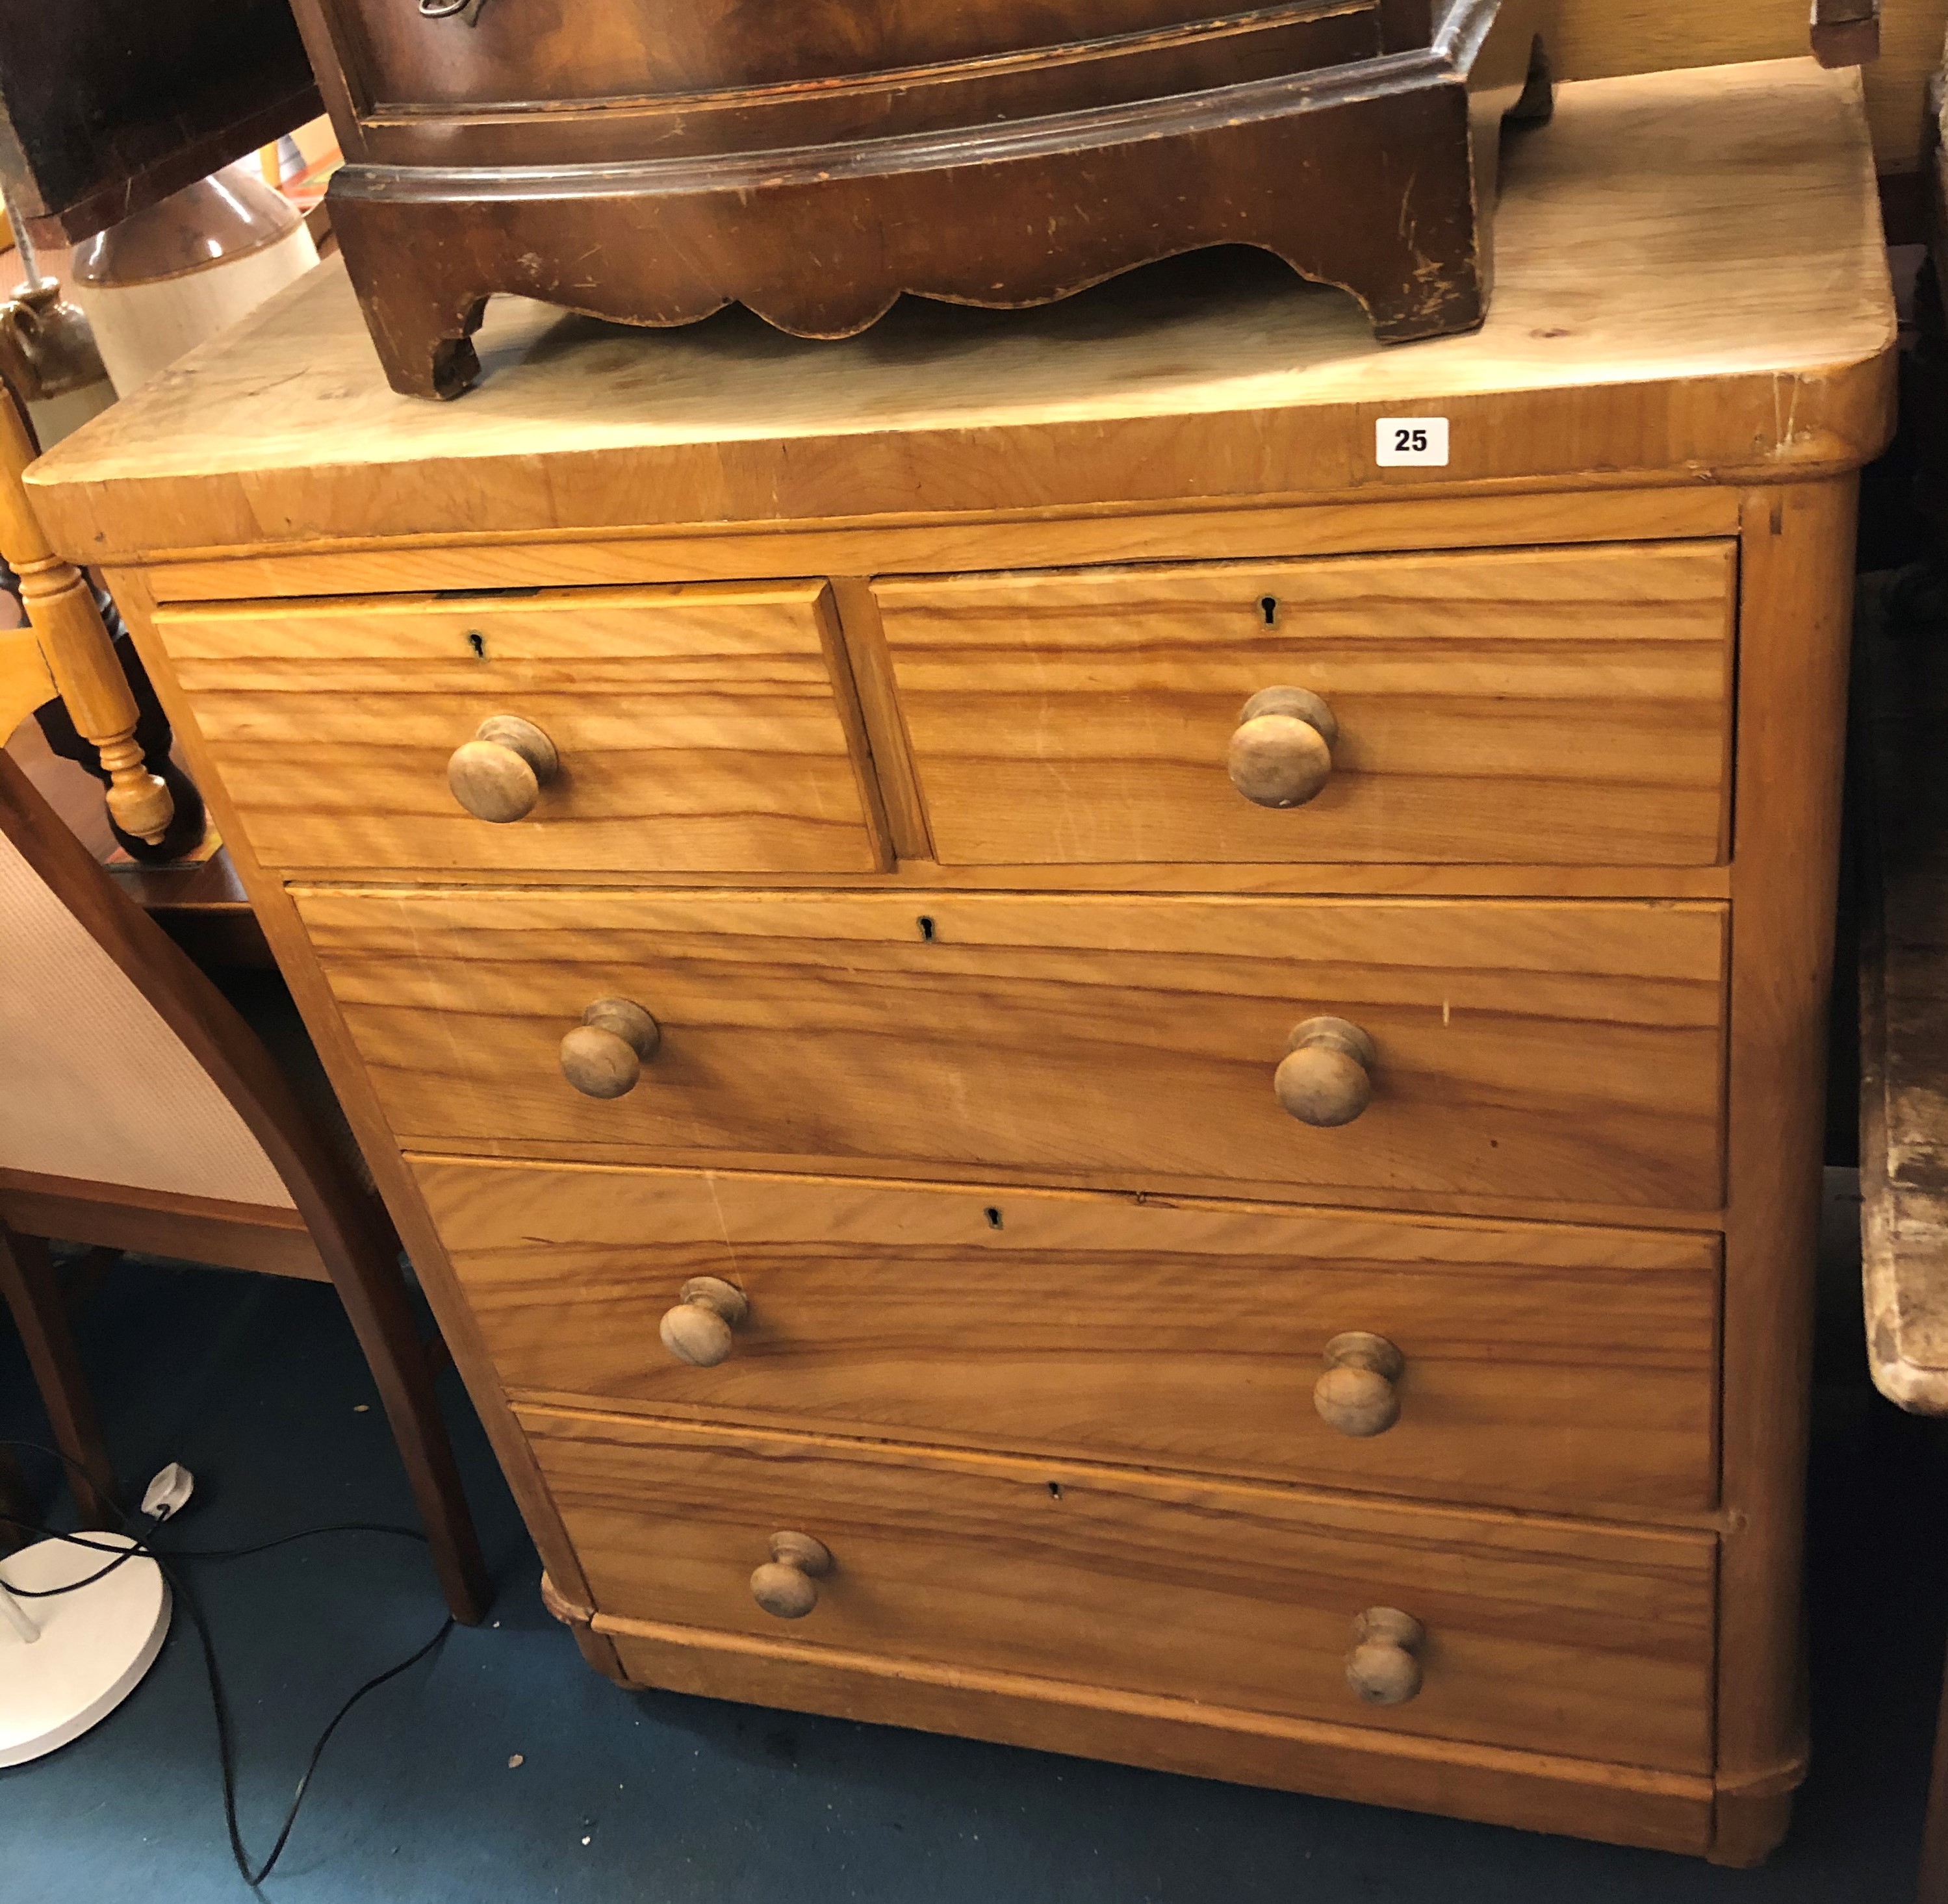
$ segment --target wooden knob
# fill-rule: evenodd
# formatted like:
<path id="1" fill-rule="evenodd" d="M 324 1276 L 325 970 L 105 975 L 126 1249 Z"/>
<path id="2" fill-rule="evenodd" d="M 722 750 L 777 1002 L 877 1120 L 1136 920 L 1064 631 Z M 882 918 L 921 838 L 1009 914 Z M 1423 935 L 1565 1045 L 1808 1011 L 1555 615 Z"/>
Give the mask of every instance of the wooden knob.
<path id="1" fill-rule="evenodd" d="M 1399 1418 L 1400 1405 L 1395 1385 L 1405 1369 L 1404 1358 L 1397 1347 L 1384 1337 L 1360 1331 L 1338 1334 L 1327 1344 L 1324 1351 L 1325 1371 L 1314 1384 L 1314 1400 L 1317 1414 L 1333 1429 L 1352 1438 L 1368 1438 L 1385 1432 Z"/>
<path id="2" fill-rule="evenodd" d="M 1317 1017 L 1301 1022 L 1290 1034 L 1288 1053 L 1279 1065 L 1274 1078 L 1275 1091 L 1283 1108 L 1297 1121 L 1316 1127 L 1332 1128 L 1351 1123 L 1369 1106 L 1373 1093 L 1370 1071 L 1378 1055 L 1371 1038 L 1357 1026 L 1335 1017 Z"/>
<path id="3" fill-rule="evenodd" d="M 694 1366 L 713 1368 L 727 1359 L 733 1345 L 733 1332 L 746 1321 L 749 1312 L 746 1298 L 735 1286 L 717 1277 L 704 1276 L 690 1279 L 682 1286 L 678 1304 L 668 1310 L 661 1319 L 659 1333 L 662 1344 L 675 1359 Z"/>
<path id="4" fill-rule="evenodd" d="M 560 1065 L 566 1079 L 576 1090 L 591 1097 L 606 1099 L 626 1095 L 639 1081 L 641 1062 L 653 1056 L 660 1043 L 660 1029 L 656 1020 L 642 1007 L 627 1000 L 610 998 L 596 1001 L 585 1010 L 581 1024 L 565 1034 L 560 1046 Z"/>
<path id="5" fill-rule="evenodd" d="M 541 789 L 556 777 L 560 758 L 553 743 L 537 726 L 519 717 L 501 715 L 482 721 L 473 738 L 458 748 L 450 758 L 448 777 L 450 789 L 460 805 L 476 818 L 495 823 L 509 823 L 527 817 L 538 802 Z"/>
<path id="6" fill-rule="evenodd" d="M 1287 808 L 1307 803 L 1323 789 L 1332 770 L 1332 746 L 1339 734 L 1337 720 L 1324 700 L 1304 689 L 1277 686 L 1259 691 L 1245 704 L 1227 755 L 1230 778 L 1238 792 L 1252 802 L 1270 808 Z"/>
<path id="7" fill-rule="evenodd" d="M 1363 1611 L 1354 1621 L 1354 1645 L 1345 1660 L 1347 1685 L 1363 1702 L 1385 1706 L 1403 1704 L 1413 1698 L 1422 1688 L 1422 1673 L 1419 1654 L 1426 1636 L 1421 1623 L 1398 1609 L 1379 1606 Z"/>
<path id="8" fill-rule="evenodd" d="M 808 1615 L 818 1603 L 817 1580 L 830 1572 L 833 1562 L 830 1552 L 821 1543 L 803 1533 L 786 1531 L 773 1534 L 770 1544 L 771 1561 L 755 1568 L 749 1582 L 753 1596 L 762 1610 L 780 1619 L 796 1620 Z"/>

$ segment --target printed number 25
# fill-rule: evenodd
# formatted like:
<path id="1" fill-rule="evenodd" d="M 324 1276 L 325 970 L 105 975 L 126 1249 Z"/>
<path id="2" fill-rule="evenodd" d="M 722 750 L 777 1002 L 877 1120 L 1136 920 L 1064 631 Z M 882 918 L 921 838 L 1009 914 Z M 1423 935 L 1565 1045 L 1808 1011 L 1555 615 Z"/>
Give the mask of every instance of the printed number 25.
<path id="1" fill-rule="evenodd" d="M 1428 447 L 1427 432 L 1423 429 L 1397 428 L 1394 433 L 1394 450 L 1396 453 L 1425 453 Z"/>

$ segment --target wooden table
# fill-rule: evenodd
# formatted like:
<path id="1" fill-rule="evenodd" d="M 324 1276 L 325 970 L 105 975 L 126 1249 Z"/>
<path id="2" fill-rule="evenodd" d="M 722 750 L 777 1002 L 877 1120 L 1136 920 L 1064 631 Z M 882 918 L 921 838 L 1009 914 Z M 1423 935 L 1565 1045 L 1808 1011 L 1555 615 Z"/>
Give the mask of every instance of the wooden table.
<path id="1" fill-rule="evenodd" d="M 108 870 L 123 891 L 153 916 L 200 966 L 268 967 L 274 963 L 228 850 L 223 846 L 204 861 L 151 864 L 133 862 L 122 854 L 108 822 L 100 783 L 82 769 L 54 755 L 31 721 L 20 729 L 8 749 L 64 821 Z"/>
<path id="2" fill-rule="evenodd" d="M 516 305 L 489 314 L 478 389 L 439 409 L 386 389 L 342 274 L 328 266 L 50 454 L 34 492 L 62 549 L 104 565 L 439 1314 L 586 1657 L 617 1678 L 1752 1862 L 1778 1840 L 1805 1759 L 1799 1672 L 1801 1515 L 1856 473 L 1888 432 L 1894 324 L 1860 82 L 1799 63 L 1565 87 L 1555 123 L 1510 149 L 1493 315 L 1478 335 L 1386 352 L 1343 299 L 1236 257 L 1192 261 L 1030 315 L 905 308 L 849 344 L 796 344 L 734 313 L 675 335 L 621 333 Z"/>

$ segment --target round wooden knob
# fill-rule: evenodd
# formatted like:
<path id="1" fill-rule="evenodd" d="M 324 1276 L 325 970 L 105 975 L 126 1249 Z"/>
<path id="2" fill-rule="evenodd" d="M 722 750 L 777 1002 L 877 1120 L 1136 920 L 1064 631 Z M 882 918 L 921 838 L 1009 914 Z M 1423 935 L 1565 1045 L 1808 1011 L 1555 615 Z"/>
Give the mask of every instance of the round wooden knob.
<path id="1" fill-rule="evenodd" d="M 597 1000 L 585 1010 L 581 1024 L 565 1034 L 560 1047 L 560 1066 L 566 1081 L 577 1090 L 594 1099 L 613 1099 L 628 1093 L 638 1081 L 642 1062 L 653 1056 L 660 1043 L 660 1030 L 656 1021 L 644 1009 L 629 1000 L 611 998 Z"/>
<path id="2" fill-rule="evenodd" d="M 1426 1636 L 1421 1623 L 1397 1608 L 1379 1607 L 1366 1609 L 1354 1622 L 1354 1645 L 1345 1661 L 1345 1676 L 1349 1688 L 1365 1703 L 1385 1706 L 1403 1704 L 1413 1698 L 1421 1689 L 1423 1677 L 1419 1655 Z"/>
<path id="3" fill-rule="evenodd" d="M 774 1533 L 770 1542 L 771 1561 L 756 1568 L 750 1578 L 751 1591 L 760 1608 L 780 1619 L 796 1620 L 808 1615 L 818 1603 L 817 1580 L 830 1572 L 833 1562 L 830 1552 L 821 1543 L 803 1533 L 787 1531 Z"/>
<path id="4" fill-rule="evenodd" d="M 538 804 L 541 789 L 556 777 L 560 760 L 553 742 L 538 727 L 520 717 L 494 716 L 481 722 L 473 739 L 460 746 L 450 758 L 448 777 L 450 789 L 461 806 L 478 819 L 495 823 L 508 823 L 526 817 Z"/>
<path id="5" fill-rule="evenodd" d="M 1245 703 L 1230 744 L 1227 758 L 1229 775 L 1236 791 L 1255 804 L 1270 808 L 1288 808 L 1310 802 L 1323 788 L 1332 770 L 1332 746 L 1338 736 L 1338 723 L 1329 707 L 1318 696 L 1303 689 L 1277 686 L 1259 691 Z"/>
<path id="6" fill-rule="evenodd" d="M 714 1276 L 689 1279 L 682 1286 L 678 1304 L 668 1310 L 661 1319 L 659 1335 L 665 1347 L 675 1359 L 694 1366 L 713 1367 L 724 1361 L 732 1350 L 734 1329 L 745 1323 L 749 1312 L 746 1298 L 734 1285 Z"/>
<path id="7" fill-rule="evenodd" d="M 1325 1369 L 1315 1384 L 1313 1397 L 1317 1413 L 1332 1428 L 1352 1438 L 1368 1438 L 1383 1433 L 1399 1419 L 1400 1404 L 1395 1385 L 1405 1368 L 1404 1359 L 1398 1348 L 1383 1336 L 1354 1331 L 1335 1336 L 1324 1350 Z"/>
<path id="8" fill-rule="evenodd" d="M 1274 1087 L 1281 1106 L 1295 1120 L 1314 1127 L 1330 1128 L 1351 1123 L 1369 1106 L 1373 1093 L 1370 1071 L 1378 1055 L 1371 1038 L 1357 1025 L 1334 1017 L 1317 1017 L 1303 1022 L 1291 1033 L 1288 1052 L 1275 1072 Z"/>

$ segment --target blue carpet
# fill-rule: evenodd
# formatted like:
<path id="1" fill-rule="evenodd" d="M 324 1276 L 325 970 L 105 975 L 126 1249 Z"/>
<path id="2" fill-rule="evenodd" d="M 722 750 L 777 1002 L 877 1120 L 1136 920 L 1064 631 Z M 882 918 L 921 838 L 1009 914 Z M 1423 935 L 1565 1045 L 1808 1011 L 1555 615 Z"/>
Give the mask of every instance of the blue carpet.
<path id="1" fill-rule="evenodd" d="M 1813 1498 L 1816 1768 L 1786 1848 L 1761 1872 L 1725 1872 L 1690 1860 L 671 1695 L 625 1694 L 590 1673 L 538 1602 L 538 1568 L 482 1437 L 456 1385 L 448 1400 L 500 1594 L 492 1626 L 454 1633 L 438 1656 L 374 1695 L 340 1730 L 267 1896 L 300 1904 L 439 1903 L 754 1904 L 759 1899 L 942 1904 L 1295 1904 L 1490 1898 L 1500 1904 L 1891 1904 L 1909 1895 L 1942 1642 L 1944 1546 L 1931 1431 L 1879 1403 L 1862 1386 L 1857 1294 L 1841 1275 L 1825 1349 Z M 81 1324 L 119 1468 L 133 1492 L 171 1458 L 195 1471 L 200 1491 L 172 1537 L 178 1547 L 237 1546 L 325 1521 L 412 1518 L 405 1484 L 361 1361 L 328 1288 L 132 1261 L 113 1271 Z M 93 1733 L 36 1765 L 0 1772 L 0 1897 L 10 1904 L 203 1904 L 246 1894 L 225 1848 L 211 1717 L 194 1639 L 181 1617 L 161 1660 L 137 1694 Z M 356 1535 L 311 1542 L 253 1560 L 193 1563 L 238 1719 L 245 1837 L 262 1855 L 318 1730 L 355 1684 L 420 1645 L 442 1614 L 422 1549 Z M 0 1323 L 0 1434 L 44 1436 L 14 1341 Z"/>

